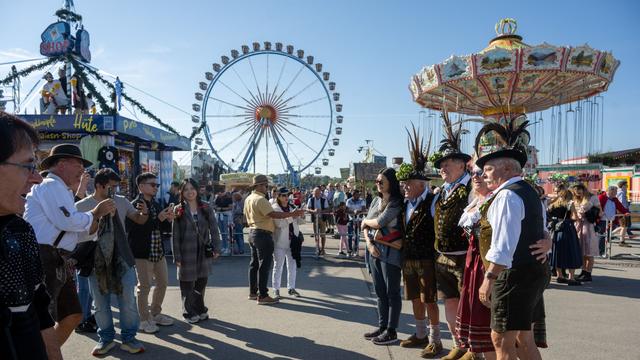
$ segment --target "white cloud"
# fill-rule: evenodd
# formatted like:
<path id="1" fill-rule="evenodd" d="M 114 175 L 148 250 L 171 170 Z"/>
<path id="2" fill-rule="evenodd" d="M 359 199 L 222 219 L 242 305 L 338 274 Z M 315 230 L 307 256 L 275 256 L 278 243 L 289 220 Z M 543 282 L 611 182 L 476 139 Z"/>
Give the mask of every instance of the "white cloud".
<path id="1" fill-rule="evenodd" d="M 34 58 L 40 56 L 39 54 L 35 54 L 25 49 L 19 48 L 11 48 L 13 49 L 0 50 L 0 59 L 15 60 L 24 60 Z"/>

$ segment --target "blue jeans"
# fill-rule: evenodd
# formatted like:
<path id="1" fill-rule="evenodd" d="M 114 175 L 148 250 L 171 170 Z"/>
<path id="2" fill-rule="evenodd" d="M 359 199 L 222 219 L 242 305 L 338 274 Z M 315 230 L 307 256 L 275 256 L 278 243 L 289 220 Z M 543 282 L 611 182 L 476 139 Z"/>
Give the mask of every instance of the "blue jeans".
<path id="1" fill-rule="evenodd" d="M 361 220 L 350 220 L 348 223 L 348 243 L 349 251 L 357 252 L 359 248 L 360 232 L 360 228 Z"/>
<path id="2" fill-rule="evenodd" d="M 379 320 L 379 327 L 397 329 L 402 306 L 401 289 L 401 268 L 397 266 L 386 263 L 376 258 L 370 257 L 370 266 L 373 283 L 377 297 L 377 305 Z"/>
<path id="3" fill-rule="evenodd" d="M 234 241 L 235 243 L 239 252 L 244 253 L 244 239 L 243 232 L 244 226 L 241 224 L 235 224 L 234 227 L 234 235 L 233 233 Z"/>
<path id="4" fill-rule="evenodd" d="M 79 300 L 82 310 L 83 316 L 82 321 L 84 322 L 88 320 L 91 316 L 92 304 L 93 300 L 90 292 L 89 283 L 88 277 L 80 276 L 78 271 L 76 271 L 76 277 L 77 291 Z"/>
<path id="5" fill-rule="evenodd" d="M 115 336 L 115 331 L 113 321 L 113 315 L 111 309 L 111 301 L 112 295 L 116 296 L 119 304 L 121 336 L 123 344 L 134 340 L 137 333 L 140 321 L 135 295 L 135 289 L 137 282 L 135 269 L 131 266 L 127 271 L 121 280 L 122 284 L 122 293 L 118 295 L 112 294 L 101 294 L 96 276 L 93 273 L 89 278 L 89 283 L 92 296 L 93 296 L 96 310 L 95 317 L 98 328 L 97 332 L 101 342 L 107 343 L 114 340 Z"/>
<path id="6" fill-rule="evenodd" d="M 229 249 L 229 225 L 231 218 L 227 213 L 221 212 L 216 213 L 218 225 L 220 231 L 222 243 L 222 249 L 225 250 Z"/>

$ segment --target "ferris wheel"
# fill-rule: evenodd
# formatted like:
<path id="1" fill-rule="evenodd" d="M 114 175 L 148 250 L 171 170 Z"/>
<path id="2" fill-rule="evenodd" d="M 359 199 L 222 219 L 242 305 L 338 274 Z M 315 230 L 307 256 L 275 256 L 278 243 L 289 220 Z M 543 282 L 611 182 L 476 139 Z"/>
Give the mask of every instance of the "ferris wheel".
<path id="1" fill-rule="evenodd" d="M 330 73 L 323 70 L 322 63 L 314 63 L 314 57 L 290 45 L 253 42 L 252 48 L 244 44 L 240 51 L 231 49 L 230 56 L 221 56 L 221 63 L 212 63 L 212 72 L 205 72 L 205 81 L 199 82 L 199 91 L 195 93 L 196 102 L 191 107 L 198 115 L 191 116 L 194 123 L 204 122 L 204 138 L 195 138 L 196 146 L 208 145 L 213 155 L 230 171 L 263 173 L 268 174 L 283 172 L 296 175 L 313 166 L 316 174 L 322 173 L 322 166 L 328 166 L 330 157 L 335 156 L 335 147 L 339 145 L 343 121 L 342 106 L 335 82 L 330 81 Z"/>

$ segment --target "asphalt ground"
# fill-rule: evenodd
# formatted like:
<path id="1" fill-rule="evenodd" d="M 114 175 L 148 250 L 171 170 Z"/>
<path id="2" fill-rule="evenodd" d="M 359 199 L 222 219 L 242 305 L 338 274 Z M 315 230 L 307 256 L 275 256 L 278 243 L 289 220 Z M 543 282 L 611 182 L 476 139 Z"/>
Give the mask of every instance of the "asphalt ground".
<path id="1" fill-rule="evenodd" d="M 138 338 L 146 347 L 145 354 L 131 355 L 115 347 L 105 358 L 114 359 L 144 358 L 157 360 L 164 359 L 418 359 L 420 349 L 404 349 L 397 345 L 377 346 L 363 339 L 362 334 L 373 329 L 377 322 L 375 301 L 369 277 L 361 259 L 353 260 L 336 256 L 338 241 L 327 236 L 327 256 L 315 259 L 312 237 L 306 236 L 302 268 L 298 270 L 297 288 L 303 297 L 297 298 L 288 297 L 284 288 L 282 303 L 272 306 L 259 306 L 253 301 L 247 300 L 248 290 L 247 272 L 249 256 L 221 257 L 214 266 L 205 295 L 205 301 L 212 319 L 193 325 L 181 320 L 180 294 L 174 266 L 170 264 L 169 285 L 162 312 L 176 319 L 174 326 L 162 327 L 157 334 L 139 334 Z M 544 359 L 640 359 L 640 352 L 635 347 L 639 332 L 640 316 L 640 262 L 636 260 L 640 255 L 640 240 L 630 240 L 631 248 L 623 248 L 613 245 L 613 260 L 598 259 L 593 273 L 594 281 L 577 287 L 553 283 L 545 293 L 549 348 L 540 350 Z M 94 334 L 73 334 L 62 350 L 65 359 L 89 359 L 98 337 Z M 398 336 L 403 339 L 413 333 L 415 329 L 410 302 L 404 301 Z M 440 322 L 445 354 L 453 343 L 445 322 Z M 444 321 L 444 309 L 440 303 L 441 321 Z M 283 275 L 283 288 L 287 277 Z"/>

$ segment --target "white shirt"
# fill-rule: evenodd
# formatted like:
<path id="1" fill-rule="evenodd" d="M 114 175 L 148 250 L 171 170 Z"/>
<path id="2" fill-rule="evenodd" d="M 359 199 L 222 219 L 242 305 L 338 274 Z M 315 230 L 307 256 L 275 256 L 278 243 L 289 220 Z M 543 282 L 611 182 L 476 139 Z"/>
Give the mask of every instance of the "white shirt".
<path id="1" fill-rule="evenodd" d="M 59 177 L 51 173 L 41 183 L 32 187 L 31 191 L 26 197 L 25 212 L 23 218 L 32 225 L 39 244 L 52 245 L 61 231 L 66 231 L 58 246 L 58 247 L 68 251 L 74 251 L 80 237 L 88 232 L 93 221 L 93 215 L 89 212 L 79 212 L 75 206 L 73 193 Z"/>
<path id="2" fill-rule="evenodd" d="M 425 200 L 429 192 L 429 188 L 425 186 L 425 189 L 421 195 L 416 199 L 415 206 L 412 204 L 411 200 L 407 199 L 405 201 L 406 206 L 405 215 L 405 225 L 409 223 L 410 218 L 413 213 L 414 209 L 418 207 L 421 203 L 421 202 Z"/>
<path id="3" fill-rule="evenodd" d="M 366 201 L 360 197 L 357 201 L 356 199 L 352 197 L 346 201 L 346 207 L 351 210 L 354 214 L 350 214 L 350 217 L 352 220 L 358 218 L 362 218 L 363 214 L 357 215 L 359 216 L 353 215 L 357 212 L 362 210 L 366 208 Z"/>
<path id="4" fill-rule="evenodd" d="M 487 253 L 486 258 L 489 261 L 496 264 L 511 268 L 514 253 L 518 244 L 521 232 L 521 223 L 525 215 L 525 209 L 523 200 L 514 192 L 508 189 L 499 191 L 505 187 L 522 180 L 522 177 L 517 176 L 508 180 L 493 191 L 495 198 L 489 208 L 487 214 L 488 220 L 492 228 L 492 236 L 490 248 Z"/>

